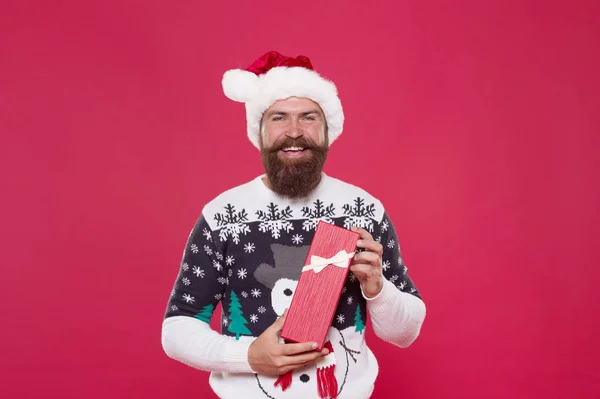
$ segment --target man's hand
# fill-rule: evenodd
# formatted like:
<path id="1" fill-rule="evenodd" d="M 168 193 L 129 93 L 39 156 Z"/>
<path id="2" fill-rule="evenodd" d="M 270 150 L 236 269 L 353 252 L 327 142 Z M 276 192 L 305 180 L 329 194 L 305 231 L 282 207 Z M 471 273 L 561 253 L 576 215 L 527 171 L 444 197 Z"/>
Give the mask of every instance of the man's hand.
<path id="1" fill-rule="evenodd" d="M 351 230 L 359 233 L 360 237 L 357 246 L 366 250 L 355 254 L 350 265 L 350 270 L 360 282 L 362 290 L 366 297 L 370 298 L 374 297 L 380 292 L 383 287 L 382 260 L 383 246 L 374 240 L 371 234 L 362 228 L 352 227 Z"/>
<path id="2" fill-rule="evenodd" d="M 279 339 L 278 334 L 282 329 L 287 313 L 287 308 L 281 317 L 277 320 L 258 337 L 250 346 L 248 352 L 248 360 L 251 368 L 257 373 L 274 376 L 282 375 L 291 370 L 302 367 L 314 361 L 320 357 L 328 354 L 328 350 L 315 351 L 318 345 L 312 342 L 304 343 L 293 343 L 285 344 L 279 343 Z"/>

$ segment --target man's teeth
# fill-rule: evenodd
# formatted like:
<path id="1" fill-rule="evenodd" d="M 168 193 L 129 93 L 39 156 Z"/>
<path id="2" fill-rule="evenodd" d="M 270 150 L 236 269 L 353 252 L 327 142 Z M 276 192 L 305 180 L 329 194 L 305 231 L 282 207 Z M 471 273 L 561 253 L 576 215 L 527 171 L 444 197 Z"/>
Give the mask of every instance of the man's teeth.
<path id="1" fill-rule="evenodd" d="M 302 151 L 305 149 L 302 147 L 286 147 L 288 148 L 283 148 L 283 151 Z"/>

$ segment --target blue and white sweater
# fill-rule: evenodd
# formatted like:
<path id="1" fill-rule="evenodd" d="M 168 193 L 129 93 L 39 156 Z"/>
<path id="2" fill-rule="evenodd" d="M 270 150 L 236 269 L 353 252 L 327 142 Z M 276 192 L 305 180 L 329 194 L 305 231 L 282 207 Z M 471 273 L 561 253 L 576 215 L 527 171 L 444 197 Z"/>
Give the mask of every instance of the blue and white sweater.
<path id="1" fill-rule="evenodd" d="M 334 351 L 322 360 L 335 364 L 335 374 L 339 389 L 337 398 L 369 398 L 378 372 L 378 364 L 364 338 L 367 310 L 370 315 L 375 334 L 384 340 L 400 347 L 407 347 L 418 337 L 425 315 L 425 306 L 404 265 L 395 229 L 381 202 L 362 189 L 323 174 L 321 182 L 307 199 L 291 200 L 280 197 L 266 187 L 261 176 L 223 193 L 205 206 L 188 239 L 173 290 L 169 299 L 162 330 L 162 346 L 169 356 L 192 367 L 211 372 L 210 385 L 220 398 L 318 398 L 315 373 L 319 363 L 294 371 L 291 386 L 284 391 L 274 386 L 275 378 L 254 373 L 248 363 L 247 355 L 249 344 L 277 319 L 290 304 L 317 224 L 321 220 L 346 228 L 357 226 L 366 229 L 384 247 L 383 260 L 384 288 L 377 297 L 368 299 L 362 293 L 359 283 L 350 271 L 328 334 Z M 209 323 L 219 301 L 222 305 L 220 334 L 210 328 Z"/>

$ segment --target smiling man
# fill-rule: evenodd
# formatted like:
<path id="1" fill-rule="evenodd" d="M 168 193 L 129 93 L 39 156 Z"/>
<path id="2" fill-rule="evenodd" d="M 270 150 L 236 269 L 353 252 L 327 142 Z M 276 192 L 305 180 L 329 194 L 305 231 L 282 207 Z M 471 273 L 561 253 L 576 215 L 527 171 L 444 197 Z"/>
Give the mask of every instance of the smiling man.
<path id="1" fill-rule="evenodd" d="M 321 174 L 328 152 L 328 144 L 326 138 L 326 125 L 323 113 L 318 104 L 309 99 L 292 97 L 288 99 L 278 101 L 267 110 L 263 118 L 260 140 L 261 153 L 266 173 L 265 185 L 279 194 L 294 198 L 306 197 L 320 182 Z"/>
<path id="2" fill-rule="evenodd" d="M 233 100 L 245 103 L 248 138 L 260 151 L 265 173 L 249 182 L 226 191 L 205 205 L 189 236 L 168 303 L 162 328 L 162 345 L 168 356 L 194 368 L 210 372 L 210 386 L 220 398 L 357 398 L 370 398 L 378 373 L 378 362 L 365 341 L 366 318 L 370 317 L 375 335 L 402 349 L 412 344 L 418 336 L 427 311 L 402 259 L 395 227 L 381 202 L 365 190 L 325 174 L 323 169 L 331 144 L 342 134 L 344 115 L 335 85 L 318 74 L 307 57 L 290 58 L 270 51 L 244 70 L 226 71 L 222 82 L 225 94 Z M 358 251 L 352 259 L 349 273 L 323 351 L 317 351 L 315 342 L 283 343 L 279 335 L 319 220 L 359 232 Z M 220 334 L 208 326 L 219 302 L 222 306 Z"/>

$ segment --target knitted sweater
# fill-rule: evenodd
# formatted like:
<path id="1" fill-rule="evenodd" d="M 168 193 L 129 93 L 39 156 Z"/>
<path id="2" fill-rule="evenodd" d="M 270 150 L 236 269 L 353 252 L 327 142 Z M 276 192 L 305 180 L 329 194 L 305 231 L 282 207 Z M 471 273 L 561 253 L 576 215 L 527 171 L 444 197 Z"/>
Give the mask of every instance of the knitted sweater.
<path id="1" fill-rule="evenodd" d="M 399 347 L 407 347 L 418 337 L 425 314 L 425 306 L 403 263 L 395 229 L 381 202 L 362 189 L 323 174 L 319 185 L 307 199 L 291 200 L 279 196 L 265 186 L 261 176 L 223 193 L 206 205 L 189 235 L 174 287 L 169 298 L 162 330 L 162 344 L 167 355 L 194 368 L 211 372 L 209 380 L 211 387 L 220 398 L 320 398 L 318 387 L 318 371 L 333 366 L 337 398 L 367 398 L 371 395 L 378 372 L 378 363 L 365 341 L 366 318 L 368 309 L 375 335 Z M 317 224 L 321 220 L 346 228 L 357 226 L 366 229 L 384 247 L 383 258 L 384 287 L 375 298 L 365 298 L 356 278 L 350 271 L 327 336 L 331 353 L 313 364 L 292 372 L 287 384 L 281 384 L 281 379 L 255 373 L 248 363 L 247 353 L 250 343 L 276 320 L 290 304 Z M 220 334 L 209 327 L 215 307 L 220 301 L 222 305 Z"/>

